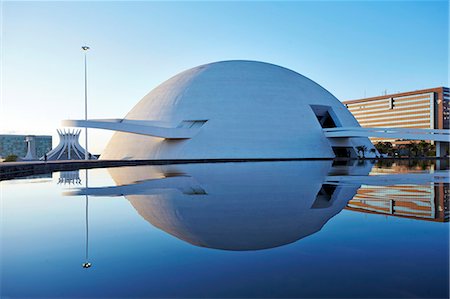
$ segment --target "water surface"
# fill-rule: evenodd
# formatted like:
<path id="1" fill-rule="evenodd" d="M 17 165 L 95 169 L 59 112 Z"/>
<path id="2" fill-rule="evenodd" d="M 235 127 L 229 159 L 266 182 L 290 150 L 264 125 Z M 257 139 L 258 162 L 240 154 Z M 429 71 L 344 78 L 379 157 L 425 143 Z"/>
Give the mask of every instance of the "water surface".
<path id="1" fill-rule="evenodd" d="M 380 164 L 369 161 L 338 162 L 326 161 L 298 161 L 292 162 L 223 163 L 128 167 L 55 173 L 35 178 L 2 181 L 1 258 L 1 296 L 18 298 L 31 297 L 59 298 L 142 297 L 426 297 L 448 297 L 449 279 L 448 179 L 445 175 L 447 167 L 433 162 Z M 93 264 L 89 269 L 81 266 L 86 262 Z"/>

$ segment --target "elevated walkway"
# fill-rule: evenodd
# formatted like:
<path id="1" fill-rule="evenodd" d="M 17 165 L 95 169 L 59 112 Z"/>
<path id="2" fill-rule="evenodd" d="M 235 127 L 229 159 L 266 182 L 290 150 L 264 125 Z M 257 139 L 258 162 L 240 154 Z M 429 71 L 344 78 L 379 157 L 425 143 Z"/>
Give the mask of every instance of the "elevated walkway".
<path id="1" fill-rule="evenodd" d="M 156 121 L 134 120 L 118 119 L 94 119 L 92 120 L 63 120 L 62 125 L 70 127 L 83 127 L 103 129 L 138 134 L 169 139 L 190 139 L 196 135 L 207 120 L 187 120 L 183 121 L 178 124 L 168 123 Z"/>
<path id="2" fill-rule="evenodd" d="M 66 195 L 81 195 L 117 197 L 117 196 L 161 194 L 176 191 L 180 192 L 186 195 L 204 195 L 208 193 L 191 177 L 186 175 L 181 175 L 179 176 L 141 181 L 133 184 L 107 187 L 84 188 L 77 190 L 64 193 Z"/>
<path id="3" fill-rule="evenodd" d="M 396 128 L 374 128 L 352 127 L 337 127 L 335 128 L 324 128 L 323 131 L 326 137 L 330 138 L 371 137 L 378 137 L 394 139 L 419 140 L 431 140 L 439 142 L 450 142 L 450 130 L 426 129 L 418 129 Z"/>
<path id="4" fill-rule="evenodd" d="M 357 185 L 386 186 L 406 184 L 416 184 L 439 183 L 450 183 L 449 179 L 449 175 L 448 171 L 437 171 L 433 173 L 414 173 L 398 174 L 376 175 L 365 176 L 365 175 L 353 175 L 330 176 L 326 177 L 324 184 L 337 185 L 347 185 L 352 186 Z"/>

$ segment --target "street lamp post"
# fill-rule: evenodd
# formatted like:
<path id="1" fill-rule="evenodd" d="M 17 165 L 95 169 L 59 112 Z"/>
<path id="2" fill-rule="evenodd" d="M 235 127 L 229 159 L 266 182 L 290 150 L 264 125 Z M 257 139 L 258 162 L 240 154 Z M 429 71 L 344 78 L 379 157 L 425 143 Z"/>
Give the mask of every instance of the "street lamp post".
<path id="1" fill-rule="evenodd" d="M 82 46 L 81 49 L 83 50 L 84 54 L 84 63 L 85 91 L 85 119 L 87 122 L 87 52 L 90 48 L 87 46 Z M 85 129 L 85 160 L 89 160 L 88 147 L 88 139 L 87 126 Z"/>

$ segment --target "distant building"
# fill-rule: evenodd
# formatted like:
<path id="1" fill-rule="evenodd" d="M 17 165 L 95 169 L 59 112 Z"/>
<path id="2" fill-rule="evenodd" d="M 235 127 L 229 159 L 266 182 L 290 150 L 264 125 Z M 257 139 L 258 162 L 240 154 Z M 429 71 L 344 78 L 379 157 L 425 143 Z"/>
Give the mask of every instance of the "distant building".
<path id="1" fill-rule="evenodd" d="M 47 153 L 47 160 L 85 160 L 86 151 L 79 143 L 78 141 L 81 130 L 57 130 L 60 140 L 59 144 L 53 149 Z M 88 159 L 97 159 L 96 157 L 89 153 L 88 154 Z"/>
<path id="2" fill-rule="evenodd" d="M 0 157 L 4 158 L 10 155 L 15 155 L 21 158 L 25 157 L 27 154 L 27 148 L 29 142 L 30 144 L 30 154 L 34 159 L 38 159 L 48 152 L 52 147 L 52 136 L 44 135 L 20 135 L 4 134 L 0 136 Z"/>
<path id="3" fill-rule="evenodd" d="M 449 87 L 440 87 L 380 96 L 342 102 L 355 117 L 362 127 L 379 127 L 421 129 L 449 129 L 450 99 Z M 442 156 L 448 154 L 449 143 L 430 142 L 436 145 L 436 156 Z M 374 144 L 381 141 L 388 141 L 396 145 L 410 142 L 393 139 L 378 138 L 370 138 Z"/>

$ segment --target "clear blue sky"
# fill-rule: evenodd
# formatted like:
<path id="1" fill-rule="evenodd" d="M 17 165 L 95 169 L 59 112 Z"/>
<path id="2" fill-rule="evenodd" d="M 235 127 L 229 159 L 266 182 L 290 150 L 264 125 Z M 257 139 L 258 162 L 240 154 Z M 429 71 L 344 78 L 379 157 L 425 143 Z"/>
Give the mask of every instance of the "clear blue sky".
<path id="1" fill-rule="evenodd" d="M 448 19 L 449 9 L 447 1 L 433 2 L 361 2 L 2 2 L 2 61 L 0 133 L 55 134 L 63 118 L 84 118 L 83 69 L 83 58 L 80 46 L 87 43 L 92 49 L 89 54 L 89 118 L 119 118 L 124 116 L 143 96 L 160 83 L 183 70 L 202 64 L 221 60 L 238 59 L 261 60 L 290 68 L 316 81 L 341 100 L 381 95 L 386 89 L 388 93 L 448 85 Z M 99 130 L 90 130 L 90 149 L 95 153 L 100 153 L 112 133 Z"/>

